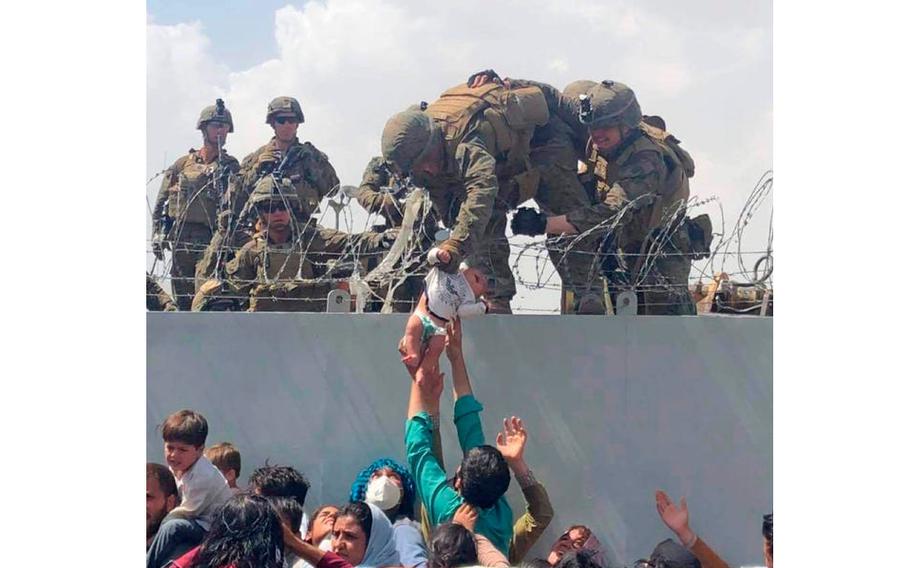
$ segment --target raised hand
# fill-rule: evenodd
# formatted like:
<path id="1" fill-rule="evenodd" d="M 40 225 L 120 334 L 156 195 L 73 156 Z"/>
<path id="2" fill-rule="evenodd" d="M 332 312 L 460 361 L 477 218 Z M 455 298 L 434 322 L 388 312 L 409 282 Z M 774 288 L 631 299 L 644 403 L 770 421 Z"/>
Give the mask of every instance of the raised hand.
<path id="1" fill-rule="evenodd" d="M 507 462 L 511 465 L 516 462 L 522 462 L 524 449 L 527 439 L 527 433 L 520 418 L 513 416 L 503 420 L 503 431 L 498 433 L 496 439 L 496 446 Z"/>
<path id="2" fill-rule="evenodd" d="M 447 357 L 451 360 L 454 358 L 458 358 L 463 356 L 462 345 L 462 334 L 461 319 L 456 319 L 447 325 L 447 332 L 445 346 Z"/>
<path id="3" fill-rule="evenodd" d="M 656 505 L 658 513 L 663 521 L 680 539 L 684 545 L 689 546 L 694 543 L 695 535 L 689 526 L 689 515 L 685 497 L 681 497 L 679 506 L 675 505 L 668 495 L 659 489 L 656 493 Z"/>
<path id="4" fill-rule="evenodd" d="M 453 522 L 461 525 L 472 533 L 474 533 L 475 528 L 478 516 L 477 510 L 472 506 L 464 502 L 457 510 L 453 517 Z"/>

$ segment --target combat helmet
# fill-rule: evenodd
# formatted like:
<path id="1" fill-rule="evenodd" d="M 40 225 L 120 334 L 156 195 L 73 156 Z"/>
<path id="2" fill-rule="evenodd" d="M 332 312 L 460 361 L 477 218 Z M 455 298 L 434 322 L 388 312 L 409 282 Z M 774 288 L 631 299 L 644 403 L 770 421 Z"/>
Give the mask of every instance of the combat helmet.
<path id="1" fill-rule="evenodd" d="M 292 113 L 297 117 L 300 124 L 304 123 L 304 115 L 301 107 L 298 101 L 294 97 L 281 96 L 275 98 L 268 104 L 266 120 L 268 124 L 273 116 L 274 115 L 281 112 Z"/>
<path id="2" fill-rule="evenodd" d="M 389 119 L 383 130 L 381 138 L 381 147 L 384 160 L 392 164 L 403 174 L 409 173 L 414 164 L 419 163 L 432 147 L 434 128 L 433 122 L 426 113 L 418 110 L 407 110 L 396 114 Z"/>
<path id="3" fill-rule="evenodd" d="M 301 210 L 301 206 L 299 198 L 292 185 L 276 178 L 274 175 L 264 175 L 256 184 L 250 196 L 249 201 L 250 205 L 258 210 L 262 209 L 267 211 L 269 208 L 269 204 L 279 204 L 288 209 Z"/>
<path id="4" fill-rule="evenodd" d="M 577 100 L 579 95 L 583 94 L 588 95 L 591 89 L 599 83 L 589 80 L 578 80 L 570 83 L 563 89 L 563 95 L 573 100 Z"/>
<path id="5" fill-rule="evenodd" d="M 633 129 L 638 127 L 642 119 L 641 109 L 634 93 L 627 85 L 609 80 L 605 80 L 591 87 L 587 95 L 587 101 L 583 97 L 580 105 L 579 120 L 590 128 L 607 128 L 613 126 L 624 125 Z"/>
<path id="6" fill-rule="evenodd" d="M 214 105 L 207 106 L 201 111 L 196 128 L 201 131 L 204 128 L 205 124 L 211 121 L 216 121 L 226 123 L 229 128 L 228 132 L 232 133 L 234 130 L 231 113 L 225 106 L 224 102 L 221 98 L 217 98 Z"/>

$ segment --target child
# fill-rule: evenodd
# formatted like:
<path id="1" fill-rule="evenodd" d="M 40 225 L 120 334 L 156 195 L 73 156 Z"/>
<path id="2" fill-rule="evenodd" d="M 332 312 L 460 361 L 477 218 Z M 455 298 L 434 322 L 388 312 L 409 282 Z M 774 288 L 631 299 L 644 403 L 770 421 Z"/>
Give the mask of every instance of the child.
<path id="1" fill-rule="evenodd" d="M 210 461 L 202 455 L 207 434 L 207 422 L 201 414 L 190 410 L 181 410 L 167 417 L 161 427 L 166 463 L 175 477 L 181 502 L 165 517 L 149 549 L 147 556 L 147 568 L 159 568 L 175 557 L 174 552 L 190 543 L 194 546 L 199 543 L 211 526 L 215 513 L 233 495 L 224 477 Z"/>
<path id="2" fill-rule="evenodd" d="M 230 442 L 223 442 L 209 447 L 205 450 L 204 455 L 222 474 L 225 478 L 229 487 L 235 495 L 242 490 L 237 486 L 237 480 L 241 471 L 241 457 L 239 451 Z"/>
<path id="3" fill-rule="evenodd" d="M 416 380 L 421 384 L 427 372 L 438 373 L 439 358 L 445 347 L 446 325 L 455 318 L 476 316 L 487 312 L 487 305 L 480 297 L 486 292 L 486 280 L 481 272 L 462 264 L 458 274 L 449 274 L 435 267 L 431 268 L 426 278 L 426 286 L 416 308 L 407 321 L 404 337 L 401 342 L 402 362 L 411 369 L 417 369 Z"/>

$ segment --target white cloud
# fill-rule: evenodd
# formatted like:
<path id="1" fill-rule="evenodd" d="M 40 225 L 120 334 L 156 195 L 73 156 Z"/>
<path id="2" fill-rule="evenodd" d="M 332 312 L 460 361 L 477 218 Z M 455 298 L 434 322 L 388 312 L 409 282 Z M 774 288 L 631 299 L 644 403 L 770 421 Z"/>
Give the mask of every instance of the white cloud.
<path id="1" fill-rule="evenodd" d="M 633 85 L 646 112 L 664 115 L 699 164 L 705 158 L 694 187 L 701 187 L 703 171 L 710 190 L 723 188 L 732 209 L 738 207 L 751 187 L 745 188 L 736 173 L 743 165 L 742 148 L 767 150 L 752 155 L 770 162 L 770 127 L 755 130 L 756 116 L 764 118 L 770 103 L 770 74 L 769 31 L 759 22 L 705 22 L 699 30 L 632 1 L 586 2 L 576 0 L 554 3 L 543 0 L 489 2 L 467 0 L 457 3 L 426 3 L 415 0 L 330 0 L 280 8 L 273 17 L 278 56 L 246 69 L 231 69 L 212 57 L 210 43 L 200 22 L 166 26 L 148 23 L 148 173 L 162 169 L 164 154 L 171 162 L 199 139 L 194 127 L 199 110 L 221 95 L 234 115 L 236 131 L 228 141 L 228 149 L 239 158 L 267 141 L 272 132 L 264 123 L 265 105 L 276 95 L 290 95 L 300 99 L 306 118 L 299 135 L 328 154 L 343 183 L 357 184 L 368 160 L 379 152 L 379 135 L 388 116 L 420 100 L 431 101 L 443 90 L 465 79 L 473 71 L 492 67 L 503 75 L 543 80 L 560 87 L 577 78 L 612 78 Z M 738 123 L 718 111 L 733 100 L 742 108 Z M 363 228 L 364 217 L 358 215 L 356 228 Z"/>

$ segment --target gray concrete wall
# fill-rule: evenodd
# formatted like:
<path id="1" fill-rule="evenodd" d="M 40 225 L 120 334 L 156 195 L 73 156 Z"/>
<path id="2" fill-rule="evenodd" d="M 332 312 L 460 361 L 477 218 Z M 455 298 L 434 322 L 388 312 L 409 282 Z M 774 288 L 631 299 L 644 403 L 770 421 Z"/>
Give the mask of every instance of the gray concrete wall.
<path id="1" fill-rule="evenodd" d="M 591 525 L 624 564 L 648 555 L 655 544 L 670 535 L 656 514 L 653 495 L 656 487 L 688 498 L 692 527 L 732 564 L 761 564 L 761 515 L 772 510 L 772 320 L 755 318 L 607 318 L 535 316 L 489 316 L 465 323 L 465 353 L 476 396 L 486 407 L 482 416 L 488 441 L 505 415 L 522 416 L 531 435 L 525 456 L 537 476 L 546 486 L 556 511 L 555 521 L 534 551 L 542 555 L 564 527 L 575 522 Z M 170 411 L 192 407 L 208 417 L 211 443 L 227 440 L 239 446 L 244 462 L 242 479 L 263 462 L 294 465 L 313 482 L 307 507 L 345 500 L 356 472 L 377 457 L 388 455 L 403 461 L 403 427 L 410 379 L 399 362 L 395 346 L 406 322 L 403 315 L 192 313 L 148 314 L 147 453 L 149 460 L 162 462 L 161 440 L 155 428 Z M 443 436 L 448 469 L 453 472 L 459 452 L 451 417 L 452 393 L 447 389 L 443 406 Z M 524 507 L 520 493 L 514 481 L 508 495 L 517 515 Z"/>

